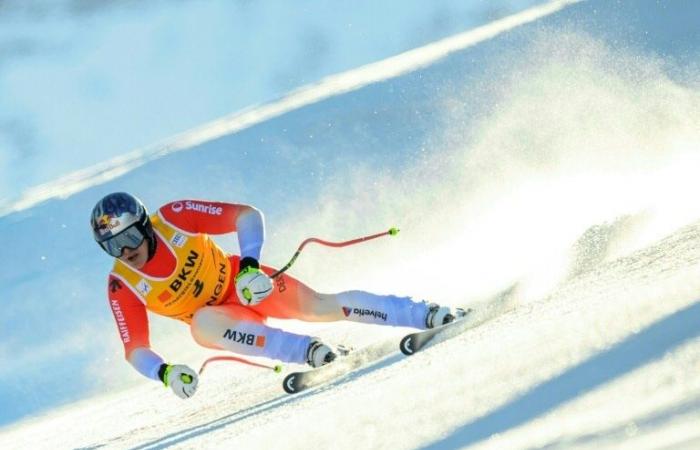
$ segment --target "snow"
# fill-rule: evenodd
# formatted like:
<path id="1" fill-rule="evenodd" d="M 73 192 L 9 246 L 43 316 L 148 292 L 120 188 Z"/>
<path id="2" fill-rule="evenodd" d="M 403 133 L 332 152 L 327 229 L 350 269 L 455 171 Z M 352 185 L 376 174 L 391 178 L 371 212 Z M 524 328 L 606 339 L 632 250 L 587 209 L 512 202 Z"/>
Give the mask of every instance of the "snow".
<path id="1" fill-rule="evenodd" d="M 700 139 L 700 96 L 692 62 L 700 51 L 700 39 L 694 24 L 700 8 L 689 1 L 591 1 L 554 2 L 519 16 L 547 11 L 534 21 L 514 22 L 483 39 L 467 39 L 430 60 L 415 59 L 394 73 L 381 73 L 381 62 L 334 78 L 369 76 L 352 86 L 326 81 L 180 136 L 155 150 L 105 163 L 102 169 L 49 188 L 49 194 L 14 208 L 0 219 L 0 230 L 13 238 L 3 247 L 7 255 L 21 255 L 22 264 L 7 266 L 2 275 L 3 297 L 13 304 L 1 317 L 3 359 L 1 397 L 17 416 L 64 400 L 70 403 L 4 427 L 0 432 L 1 448 L 388 448 L 395 449 L 610 448 L 698 448 L 700 444 L 700 244 L 700 208 L 695 199 Z M 454 305 L 478 302 L 516 281 L 519 287 L 516 308 L 470 331 L 408 358 L 397 353 L 319 388 L 293 396 L 283 394 L 280 374 L 233 364 L 214 364 L 203 374 L 198 394 L 186 402 L 139 376 L 122 361 L 120 345 L 102 292 L 109 262 L 89 240 L 86 215 L 97 197 L 120 188 L 136 192 L 151 206 L 182 196 L 250 202 L 266 213 L 268 231 L 265 261 L 283 265 L 301 240 L 310 235 L 339 240 L 399 226 L 400 235 L 343 250 L 308 247 L 290 272 L 322 291 L 361 289 L 435 299 Z M 344 324 L 279 323 L 282 327 L 359 347 L 402 335 L 406 330 Z M 170 361 L 198 366 L 210 353 L 196 349 L 184 327 L 153 317 L 152 345 Z M 235 239 L 225 238 L 221 244 L 235 252 Z M 14 356 L 19 341 L 27 351 Z M 454 40 L 433 43 L 432 51 Z"/>

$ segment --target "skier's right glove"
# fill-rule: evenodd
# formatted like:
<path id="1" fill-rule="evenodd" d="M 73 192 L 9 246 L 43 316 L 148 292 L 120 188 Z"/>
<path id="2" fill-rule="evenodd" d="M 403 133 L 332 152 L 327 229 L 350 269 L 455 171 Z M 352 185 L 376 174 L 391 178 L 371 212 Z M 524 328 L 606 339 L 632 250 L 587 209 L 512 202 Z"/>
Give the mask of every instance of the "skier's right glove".
<path id="1" fill-rule="evenodd" d="M 260 270 L 258 261 L 251 257 L 246 257 L 241 259 L 239 272 L 235 278 L 235 284 L 236 290 L 240 303 L 247 306 L 256 305 L 261 302 L 272 293 L 274 286 L 273 280 L 266 274 Z"/>
<path id="2" fill-rule="evenodd" d="M 186 365 L 176 365 L 162 364 L 159 369 L 158 376 L 165 386 L 171 388 L 175 394 L 184 399 L 191 397 L 196 391 L 198 383 L 198 374 Z"/>

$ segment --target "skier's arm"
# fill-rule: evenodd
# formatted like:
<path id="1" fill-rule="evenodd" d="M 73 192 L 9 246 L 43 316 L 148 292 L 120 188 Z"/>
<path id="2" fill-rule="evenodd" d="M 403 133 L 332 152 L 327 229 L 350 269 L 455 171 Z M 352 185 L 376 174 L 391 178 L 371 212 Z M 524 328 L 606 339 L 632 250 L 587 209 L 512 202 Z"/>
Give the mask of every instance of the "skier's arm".
<path id="1" fill-rule="evenodd" d="M 124 345 L 126 359 L 141 374 L 151 379 L 162 382 L 181 398 L 188 398 L 195 394 L 198 383 L 198 374 L 186 365 L 174 365 L 165 363 L 163 359 L 150 348 L 148 324 L 146 309 L 133 292 L 123 286 L 123 282 L 110 275 L 108 296 L 120 336 Z"/>
<path id="2" fill-rule="evenodd" d="M 258 304 L 272 293 L 274 286 L 273 280 L 260 269 L 259 261 L 264 240 L 264 221 L 262 213 L 254 207 L 248 205 L 217 202 L 209 202 L 190 200 L 182 200 L 167 204 L 159 209 L 159 213 L 164 220 L 186 232 L 196 233 L 219 234 L 237 231 L 241 256 L 238 273 L 235 278 L 236 293 L 241 303 L 248 306 Z"/>
<path id="3" fill-rule="evenodd" d="M 236 221 L 238 236 L 238 240 L 241 253 L 241 258 L 249 257 L 259 261 L 264 240 L 264 221 L 262 213 L 258 210 L 249 206 L 239 214 Z"/>
<path id="4" fill-rule="evenodd" d="M 220 202 L 212 202 L 193 200 L 182 200 L 169 203 L 160 208 L 159 212 L 164 219 L 178 228 L 191 233 L 204 233 L 213 235 L 238 232 L 238 240 L 242 258 L 249 257 L 259 261 L 265 236 L 264 229 L 264 219 L 262 213 L 257 209 L 249 205 Z"/>
<path id="5" fill-rule="evenodd" d="M 124 346 L 125 358 L 138 372 L 147 377 L 160 382 L 158 371 L 164 362 L 162 358 L 150 348 L 148 320 L 145 307 L 138 299 L 134 293 L 124 286 L 123 282 L 114 277 L 110 276 L 108 293 L 109 303 L 112 310 L 120 337 Z"/>

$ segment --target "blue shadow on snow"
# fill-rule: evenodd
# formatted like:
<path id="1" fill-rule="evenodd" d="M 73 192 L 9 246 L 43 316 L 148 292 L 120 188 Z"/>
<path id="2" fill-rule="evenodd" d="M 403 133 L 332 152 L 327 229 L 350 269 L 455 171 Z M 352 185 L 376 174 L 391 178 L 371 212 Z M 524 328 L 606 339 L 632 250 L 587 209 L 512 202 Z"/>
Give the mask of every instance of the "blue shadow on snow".
<path id="1" fill-rule="evenodd" d="M 498 433 L 502 433 L 542 416 L 558 407 L 623 375 L 662 357 L 668 352 L 688 341 L 700 336 L 700 300 L 656 322 L 640 332 L 630 336 L 612 347 L 567 370 L 554 378 L 535 387 L 521 396 L 512 400 L 490 413 L 460 427 L 444 438 L 422 448 L 426 450 L 443 450 L 461 448 L 477 443 Z"/>

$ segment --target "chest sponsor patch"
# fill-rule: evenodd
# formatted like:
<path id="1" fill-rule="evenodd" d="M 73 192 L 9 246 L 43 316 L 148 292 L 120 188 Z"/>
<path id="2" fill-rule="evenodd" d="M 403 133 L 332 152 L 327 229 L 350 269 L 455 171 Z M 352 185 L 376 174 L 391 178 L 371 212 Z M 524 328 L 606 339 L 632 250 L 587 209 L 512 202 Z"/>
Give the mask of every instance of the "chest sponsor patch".
<path id="1" fill-rule="evenodd" d="M 163 303 L 167 302 L 172 296 L 171 292 L 168 290 L 163 290 L 158 296 L 159 301 Z"/>
<path id="2" fill-rule="evenodd" d="M 186 236 L 180 233 L 176 233 L 171 239 L 170 241 L 172 245 L 176 247 L 181 248 L 185 245 L 188 239 Z"/>
<path id="3" fill-rule="evenodd" d="M 136 289 L 141 295 L 145 297 L 146 296 L 151 292 L 152 288 L 150 284 L 146 281 L 146 280 L 142 279 L 136 284 Z"/>

